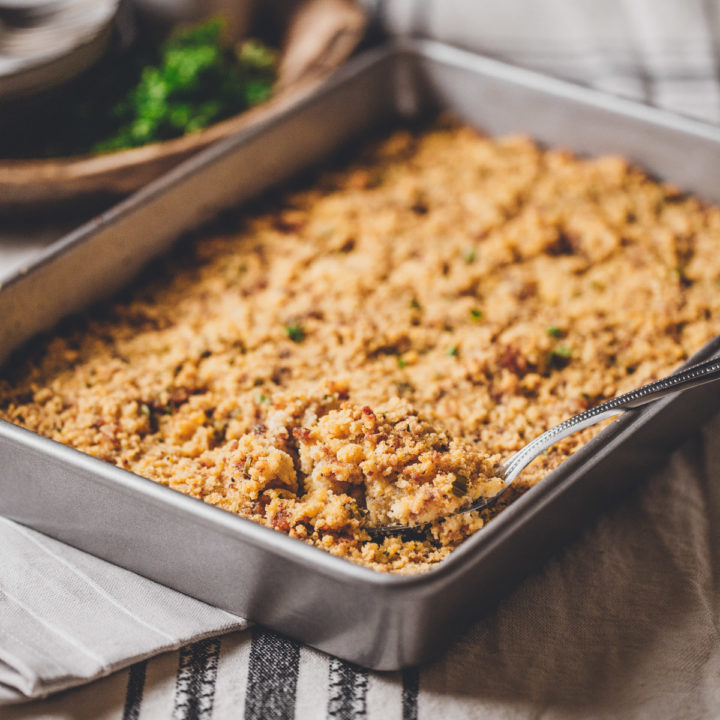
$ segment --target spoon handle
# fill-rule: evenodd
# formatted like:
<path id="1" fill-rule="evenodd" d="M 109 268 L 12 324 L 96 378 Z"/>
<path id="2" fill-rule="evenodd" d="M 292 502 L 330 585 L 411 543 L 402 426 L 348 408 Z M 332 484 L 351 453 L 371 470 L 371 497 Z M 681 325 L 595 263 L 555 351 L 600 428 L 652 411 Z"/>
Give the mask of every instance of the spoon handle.
<path id="1" fill-rule="evenodd" d="M 640 387 L 578 414 L 551 428 L 530 442 L 504 463 L 501 469 L 506 485 L 511 484 L 520 472 L 538 456 L 557 442 L 574 433 L 627 410 L 638 407 L 657 400 L 667 395 L 720 379 L 720 358 L 713 358 Z"/>

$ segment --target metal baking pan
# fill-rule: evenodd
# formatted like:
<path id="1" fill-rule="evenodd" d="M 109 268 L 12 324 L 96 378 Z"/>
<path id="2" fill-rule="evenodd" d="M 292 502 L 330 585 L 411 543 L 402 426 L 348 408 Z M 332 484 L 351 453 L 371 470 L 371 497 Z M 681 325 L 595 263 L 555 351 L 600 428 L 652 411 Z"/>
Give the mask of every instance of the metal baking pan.
<path id="1" fill-rule="evenodd" d="M 591 515 L 630 486 L 717 409 L 720 399 L 720 384 L 671 397 L 619 419 L 432 570 L 421 575 L 399 576 L 369 570 L 7 423 L 0 423 L 0 514 L 188 594 L 251 619 L 322 650 L 374 669 L 394 669 L 422 662 L 447 645 L 455 634 L 563 541 L 586 525 Z M 127 283 L 151 257 L 167 249 L 182 232 L 328 156 L 342 144 L 391 119 L 451 107 L 461 118 L 491 134 L 522 131 L 547 144 L 567 147 L 581 153 L 619 152 L 659 176 L 714 202 L 720 199 L 720 129 L 514 68 L 434 42 L 412 41 L 368 51 L 354 60 L 327 85 L 261 128 L 239 134 L 201 154 L 54 245 L 26 272 L 15 277 L 0 291 L 0 351 L 4 357 L 36 333 Z M 702 349 L 696 360 L 720 350 L 720 339 Z"/>

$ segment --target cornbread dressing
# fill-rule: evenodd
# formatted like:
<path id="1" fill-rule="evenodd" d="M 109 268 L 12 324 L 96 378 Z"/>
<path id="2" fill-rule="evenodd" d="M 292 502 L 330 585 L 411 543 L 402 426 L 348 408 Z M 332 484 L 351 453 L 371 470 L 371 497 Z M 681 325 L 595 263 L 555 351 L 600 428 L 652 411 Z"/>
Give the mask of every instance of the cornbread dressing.
<path id="1" fill-rule="evenodd" d="M 272 205 L 210 227 L 135 286 L 128 298 L 113 300 L 17 357 L 0 382 L 0 417 L 165 485 L 372 568 L 400 572 L 419 572 L 436 564 L 517 495 L 535 484 L 598 430 L 589 429 L 563 441 L 530 465 L 495 509 L 443 518 L 472 499 L 498 491 L 497 466 L 532 438 L 568 416 L 666 374 L 720 332 L 720 211 L 650 178 L 617 156 L 582 160 L 566 152 L 541 149 L 523 136 L 489 140 L 469 128 L 442 122 L 421 132 L 402 130 L 369 147 L 344 170 L 325 172 L 311 188 L 290 191 Z M 431 522 L 415 535 L 382 539 L 365 531 L 367 525 Z"/>

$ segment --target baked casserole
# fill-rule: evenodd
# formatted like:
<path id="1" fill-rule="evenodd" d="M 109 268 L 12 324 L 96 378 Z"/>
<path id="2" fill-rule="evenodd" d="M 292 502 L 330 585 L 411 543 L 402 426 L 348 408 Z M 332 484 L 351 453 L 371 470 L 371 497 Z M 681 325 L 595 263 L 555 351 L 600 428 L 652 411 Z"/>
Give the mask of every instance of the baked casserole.
<path id="1" fill-rule="evenodd" d="M 494 509 L 446 517 L 475 497 L 494 494 L 502 483 L 495 475 L 498 465 L 533 437 L 572 414 L 669 372 L 720 332 L 720 211 L 650 178 L 618 156 L 584 160 L 564 151 L 542 149 L 523 136 L 488 139 L 469 128 L 441 122 L 421 130 L 400 130 L 369 146 L 347 165 L 232 217 L 226 217 L 184 242 L 173 257 L 154 267 L 125 295 L 67 324 L 14 358 L 0 381 L 0 417 L 111 463 L 369 567 L 396 572 L 419 572 L 438 562 L 598 431 L 592 428 L 561 442 L 532 464 Z M 367 529 L 385 523 L 428 523 L 406 536 L 381 538 Z"/>

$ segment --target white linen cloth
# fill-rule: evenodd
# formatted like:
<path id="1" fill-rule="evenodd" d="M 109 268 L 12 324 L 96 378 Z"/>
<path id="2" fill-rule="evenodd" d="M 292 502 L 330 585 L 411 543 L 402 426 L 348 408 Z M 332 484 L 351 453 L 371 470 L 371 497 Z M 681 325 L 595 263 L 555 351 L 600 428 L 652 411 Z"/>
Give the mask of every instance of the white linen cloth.
<path id="1" fill-rule="evenodd" d="M 160 652 L 176 649 L 192 640 L 248 627 L 245 620 L 169 589 L 8 520 L 0 516 L 0 703 L 45 694 L 96 678 Z"/>
<path id="2" fill-rule="evenodd" d="M 245 622 L 5 521 L 0 521 L 0 699 L 10 702 L 87 682 L 123 666 L 133 666 L 79 688 L 28 703 L 0 707 L 0 718 L 238 718 L 445 718 L 718 718 L 720 709 L 720 418 L 715 419 L 621 506 L 608 513 L 474 626 L 438 660 L 417 670 L 384 674 L 367 672 L 259 629 L 209 639 Z M 662 0 L 505 0 L 494 2 L 471 0 L 368 0 L 392 32 L 428 35 L 524 65 L 715 122 L 720 121 L 720 95 L 717 70 L 720 2 Z"/>

